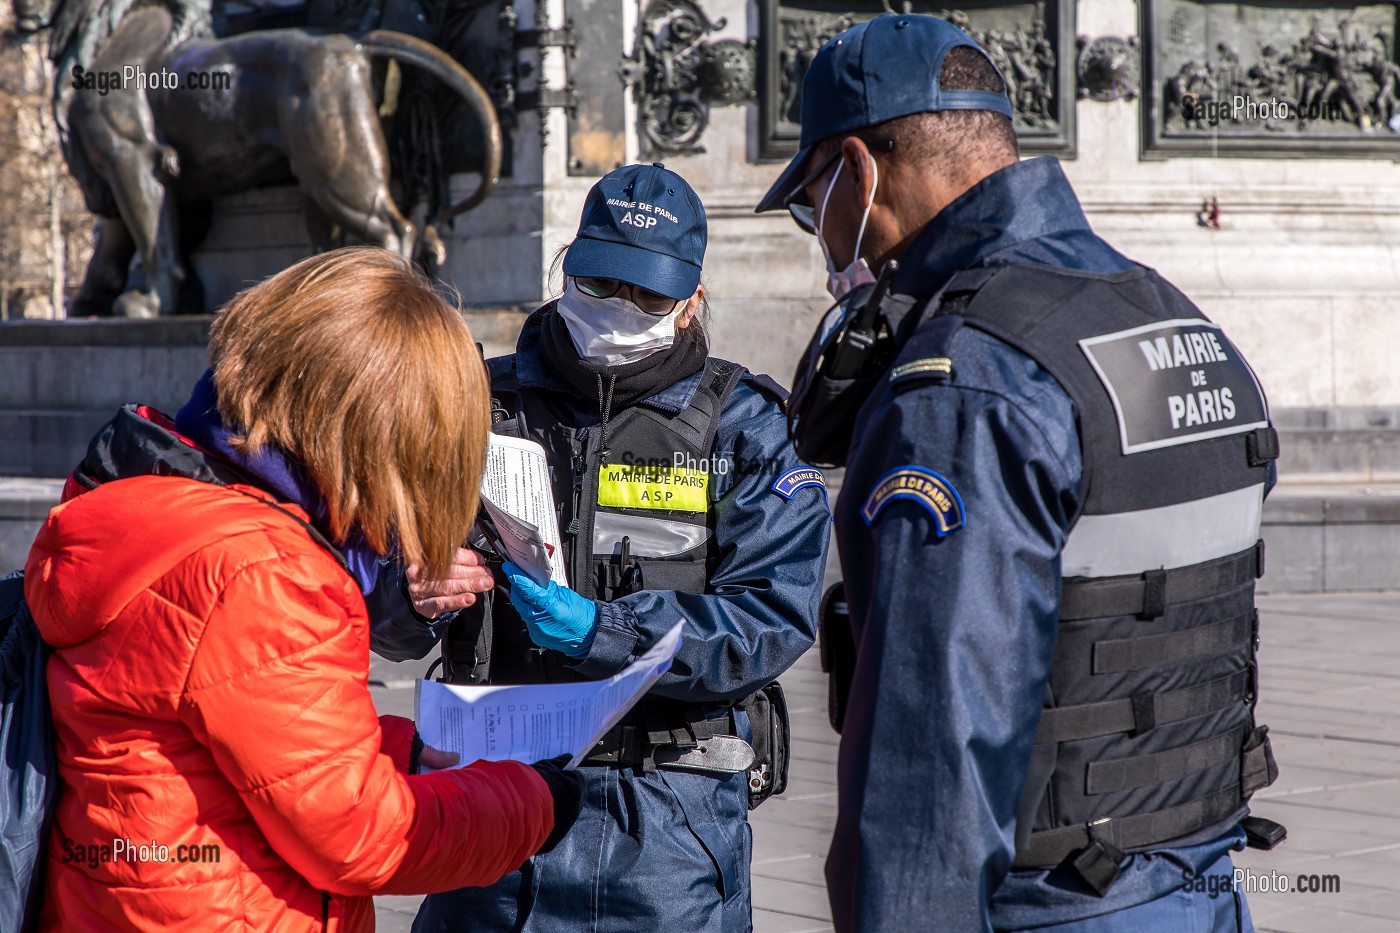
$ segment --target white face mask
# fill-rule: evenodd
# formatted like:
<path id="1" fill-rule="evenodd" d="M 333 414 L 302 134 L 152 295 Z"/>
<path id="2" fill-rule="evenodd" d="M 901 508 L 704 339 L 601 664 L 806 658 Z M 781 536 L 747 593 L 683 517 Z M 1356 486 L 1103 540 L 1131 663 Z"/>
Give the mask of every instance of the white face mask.
<path id="1" fill-rule="evenodd" d="M 599 365 L 612 366 L 635 362 L 672 345 L 674 341 L 677 311 L 660 318 L 643 312 L 631 301 L 623 297 L 597 298 L 580 290 L 570 277 L 564 294 L 557 303 L 557 310 L 565 322 L 577 352 L 582 359 Z"/>
<path id="2" fill-rule="evenodd" d="M 872 191 L 863 214 L 851 263 L 843 270 L 838 271 L 821 231 L 827 206 L 831 193 L 844 165 L 844 160 L 840 160 L 825 195 L 815 224 L 818 241 L 825 257 L 828 270 L 828 290 L 837 301 L 841 301 L 851 290 L 862 284 L 873 283 L 876 279 L 865 260 L 860 257 L 860 247 L 878 186 L 878 172 L 873 157 L 870 161 L 873 176 Z"/>

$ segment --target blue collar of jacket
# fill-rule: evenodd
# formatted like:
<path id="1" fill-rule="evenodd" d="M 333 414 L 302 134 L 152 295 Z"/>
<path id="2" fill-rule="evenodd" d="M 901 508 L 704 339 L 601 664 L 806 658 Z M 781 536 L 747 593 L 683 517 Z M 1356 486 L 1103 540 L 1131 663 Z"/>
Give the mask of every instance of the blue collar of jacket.
<path id="1" fill-rule="evenodd" d="M 251 455 L 232 444 L 231 439 L 238 431 L 224 423 L 218 409 L 218 397 L 211 370 L 206 370 L 194 388 L 190 398 L 175 416 L 175 425 L 181 434 L 244 472 L 262 488 L 283 500 L 297 504 L 310 518 L 312 524 L 327 540 L 336 541 L 331 528 L 329 505 L 301 463 L 290 454 L 275 445 L 267 444 L 256 454 Z M 376 586 L 380 558 L 358 530 L 352 530 L 345 540 L 337 542 L 351 574 L 366 595 Z"/>
<path id="2" fill-rule="evenodd" d="M 1065 235 L 1085 234 L 1118 259 L 1122 259 L 1094 235 L 1057 158 L 1041 157 L 1011 164 L 983 179 L 944 208 L 920 232 L 900 260 L 901 265 L 891 290 L 923 299 L 934 295 L 957 271 L 978 266 L 1004 264 L 1017 261 L 1044 262 L 1045 257 L 1023 254 L 1016 248 L 1034 241 Z M 1108 271 L 1092 261 L 1088 271 Z"/>
<path id="3" fill-rule="evenodd" d="M 517 342 L 515 357 L 516 376 L 522 387 L 560 393 L 575 399 L 581 399 L 571 386 L 555 373 L 544 360 L 540 344 L 540 335 L 544 316 L 553 312 L 555 302 L 550 302 L 531 314 L 523 326 Z M 689 405 L 699 385 L 704 371 L 703 369 L 665 388 L 638 403 L 668 414 L 678 413 Z"/>

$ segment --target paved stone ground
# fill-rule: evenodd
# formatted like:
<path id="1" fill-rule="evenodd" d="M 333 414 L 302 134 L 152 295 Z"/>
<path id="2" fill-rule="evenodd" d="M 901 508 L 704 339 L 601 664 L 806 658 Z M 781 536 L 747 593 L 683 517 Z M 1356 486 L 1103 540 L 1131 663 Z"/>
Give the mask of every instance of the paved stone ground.
<path id="1" fill-rule="evenodd" d="M 1341 890 L 1334 893 L 1252 893 L 1249 898 L 1258 930 L 1274 933 L 1392 933 L 1400 929 L 1400 593 L 1269 597 L 1262 599 L 1260 720 L 1269 724 L 1282 774 L 1275 786 L 1256 795 L 1254 811 L 1287 825 L 1290 839 L 1272 853 L 1249 851 L 1237 857 L 1237 865 L 1265 877 L 1276 871 L 1293 887 L 1299 875 L 1335 876 Z M 835 814 L 837 737 L 826 723 L 825 681 L 811 652 L 783 680 L 789 698 L 796 741 L 788 791 L 753 813 L 755 847 L 753 867 L 755 933 L 817 933 L 831 930 L 822 869 Z M 374 688 L 383 712 L 409 713 L 413 680 L 425 665 L 395 665 L 376 660 L 371 676 L 388 686 Z M 380 933 L 408 931 L 418 898 L 379 898 Z"/>

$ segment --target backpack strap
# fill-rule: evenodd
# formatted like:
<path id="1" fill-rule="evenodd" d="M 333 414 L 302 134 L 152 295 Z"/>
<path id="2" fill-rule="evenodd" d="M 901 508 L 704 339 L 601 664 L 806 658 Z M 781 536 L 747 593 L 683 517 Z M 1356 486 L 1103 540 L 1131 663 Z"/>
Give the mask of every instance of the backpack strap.
<path id="1" fill-rule="evenodd" d="M 526 421 L 521 397 L 522 391 L 515 364 L 515 354 L 504 357 L 494 358 L 487 363 L 491 390 L 490 405 L 491 429 L 493 433 L 521 438 L 529 438 L 529 430 Z"/>
<path id="2" fill-rule="evenodd" d="M 224 486 L 232 491 L 253 499 L 271 507 L 293 519 L 305 529 L 314 542 L 326 550 L 336 561 L 346 573 L 355 579 L 343 554 L 320 532 L 312 525 L 292 512 L 273 501 L 231 486 Z"/>
<path id="3" fill-rule="evenodd" d="M 302 525 L 314 542 L 326 549 L 347 574 L 353 575 L 344 556 L 328 539 L 310 524 L 270 499 L 237 489 L 235 485 L 259 485 L 248 474 L 178 435 L 173 422 L 166 416 L 152 408 L 127 404 L 99 431 L 83 460 L 69 479 L 87 490 L 121 478 L 130 465 L 116 461 L 116 456 L 130 457 L 142 470 L 158 475 L 177 476 L 232 490 L 278 510 Z M 113 442 L 115 437 L 127 439 L 121 445 Z"/>

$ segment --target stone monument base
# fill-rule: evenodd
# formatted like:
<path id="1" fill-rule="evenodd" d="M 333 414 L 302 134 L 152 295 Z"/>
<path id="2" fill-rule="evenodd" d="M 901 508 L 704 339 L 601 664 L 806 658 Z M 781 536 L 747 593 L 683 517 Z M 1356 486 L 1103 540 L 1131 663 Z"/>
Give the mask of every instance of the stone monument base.
<path id="1" fill-rule="evenodd" d="M 173 415 L 189 396 L 190 390 L 208 366 L 207 340 L 211 317 L 170 317 L 146 321 L 118 319 L 51 322 L 16 322 L 0 325 L 0 453 L 0 477 L 64 477 L 77 464 L 91 437 L 121 405 L 131 402 L 150 404 Z M 523 315 L 513 311 L 467 312 L 468 323 L 487 356 L 511 352 Z"/>
<path id="2" fill-rule="evenodd" d="M 208 317 L 137 321 L 115 320 L 0 324 L 0 508 L 0 574 L 22 565 L 35 532 L 61 493 L 62 480 L 80 459 L 92 435 L 125 402 L 142 402 L 173 414 L 207 366 Z M 1266 504 L 1264 516 L 1268 571 L 1260 589 L 1265 592 L 1330 592 L 1386 589 L 1394 586 L 1394 554 L 1400 551 L 1400 410 L 1348 408 L 1326 409 L 1280 409 L 1273 412 L 1281 433 L 1280 483 Z M 525 315 L 519 311 L 467 311 L 469 325 L 488 357 L 511 352 Z M 742 342 L 720 319 L 715 351 L 742 350 Z"/>

